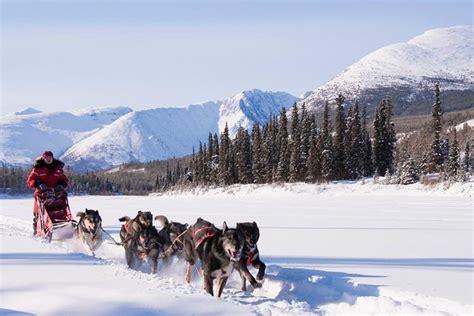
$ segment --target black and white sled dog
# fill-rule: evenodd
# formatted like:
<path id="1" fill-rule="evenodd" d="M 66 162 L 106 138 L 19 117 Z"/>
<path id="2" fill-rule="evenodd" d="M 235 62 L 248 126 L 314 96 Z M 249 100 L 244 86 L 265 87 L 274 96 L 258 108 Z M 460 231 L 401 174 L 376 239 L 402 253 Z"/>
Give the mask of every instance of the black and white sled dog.
<path id="1" fill-rule="evenodd" d="M 95 251 L 100 247 L 103 242 L 102 229 L 102 220 L 99 214 L 99 211 L 86 208 L 84 212 L 79 212 L 75 215 L 80 218 L 79 219 L 75 228 L 74 235 L 77 239 L 81 241 L 85 249 L 89 255 L 95 256 Z"/>
<path id="2" fill-rule="evenodd" d="M 123 245 L 125 250 L 125 254 L 128 267 L 132 269 L 136 269 L 140 267 L 142 263 L 148 261 L 151 266 L 151 273 L 157 273 L 158 260 L 161 246 L 161 241 L 154 225 L 149 227 L 146 227 L 137 232 L 125 241 Z"/>
<path id="3" fill-rule="evenodd" d="M 214 279 L 217 279 L 217 297 L 220 297 L 227 280 L 234 268 L 235 263 L 241 259 L 242 251 L 245 242 L 243 234 L 239 229 L 228 228 L 226 222 L 223 223 L 222 229 L 218 229 L 211 223 L 198 217 L 196 224 L 192 225 L 185 235 L 185 259 L 188 263 L 185 278 L 185 281 L 189 283 L 191 279 L 192 267 L 196 262 L 198 258 L 200 259 L 203 278 L 204 288 L 210 295 L 214 295 L 213 286 Z"/>
<path id="4" fill-rule="evenodd" d="M 237 223 L 236 229 L 242 231 L 244 235 L 245 241 L 241 258 L 236 266 L 240 274 L 242 280 L 241 287 L 242 291 L 246 291 L 246 280 L 250 281 L 249 282 L 254 288 L 261 287 L 261 283 L 257 282 L 263 280 L 265 272 L 266 266 L 260 259 L 257 245 L 260 235 L 259 229 L 256 222 L 251 223 L 247 222 L 245 223 Z M 251 265 L 259 270 L 255 279 L 249 271 L 247 267 Z"/>
<path id="5" fill-rule="evenodd" d="M 188 224 L 184 224 L 177 222 L 169 221 L 167 217 L 163 215 L 155 216 L 155 220 L 159 222 L 161 229 L 159 230 L 159 234 L 162 244 L 162 254 L 164 263 L 168 263 L 170 256 L 175 256 L 182 257 L 184 254 L 184 235 L 188 228 Z"/>

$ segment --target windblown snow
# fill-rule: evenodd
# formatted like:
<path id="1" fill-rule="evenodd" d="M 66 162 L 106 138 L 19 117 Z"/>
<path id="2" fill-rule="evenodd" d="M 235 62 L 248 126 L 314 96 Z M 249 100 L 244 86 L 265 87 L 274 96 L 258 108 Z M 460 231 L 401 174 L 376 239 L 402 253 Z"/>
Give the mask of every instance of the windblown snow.
<path id="1" fill-rule="evenodd" d="M 170 220 L 192 223 L 200 216 L 220 226 L 225 219 L 232 227 L 236 222 L 257 221 L 261 233 L 259 247 L 262 259 L 268 266 L 262 289 L 240 291 L 240 279 L 235 271 L 228 283 L 220 300 L 206 294 L 202 289 L 200 276 L 195 270 L 191 285 L 184 285 L 184 264 L 178 260 L 166 268 L 160 261 L 158 273 L 152 276 L 146 264 L 138 272 L 126 268 L 123 248 L 107 242 L 97 252 L 97 257 L 87 256 L 81 246 L 72 241 L 49 244 L 31 238 L 31 197 L 1 199 L 0 232 L 1 240 L 0 313 L 6 315 L 28 314 L 51 315 L 181 315 L 197 314 L 315 315 L 472 315 L 474 311 L 472 279 L 474 275 L 473 242 L 472 183 L 454 185 L 446 191 L 441 187 L 426 188 L 418 184 L 405 186 L 371 184 L 366 182 L 323 185 L 298 184 L 254 186 L 250 185 L 154 196 L 71 196 L 70 203 L 74 213 L 85 208 L 99 209 L 106 229 L 117 240 L 120 227 L 118 218 L 124 215 L 132 216 L 140 209 L 166 215 Z"/>

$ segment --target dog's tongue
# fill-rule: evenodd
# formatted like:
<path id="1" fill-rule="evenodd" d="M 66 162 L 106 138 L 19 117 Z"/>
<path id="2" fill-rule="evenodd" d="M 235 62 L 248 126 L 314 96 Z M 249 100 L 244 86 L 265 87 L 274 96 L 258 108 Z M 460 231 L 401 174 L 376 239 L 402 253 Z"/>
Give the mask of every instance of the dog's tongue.
<path id="1" fill-rule="evenodd" d="M 237 259 L 237 253 L 236 251 L 228 250 L 228 253 L 231 259 Z"/>

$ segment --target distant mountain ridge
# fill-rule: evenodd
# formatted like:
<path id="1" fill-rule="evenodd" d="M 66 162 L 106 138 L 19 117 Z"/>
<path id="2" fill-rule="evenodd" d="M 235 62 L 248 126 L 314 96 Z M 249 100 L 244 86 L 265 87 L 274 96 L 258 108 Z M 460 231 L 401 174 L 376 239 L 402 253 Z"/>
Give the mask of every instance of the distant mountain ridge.
<path id="1" fill-rule="evenodd" d="M 474 35 L 472 26 L 456 26 L 445 28 L 433 29 L 413 38 L 407 42 L 394 44 L 383 47 L 369 54 L 347 68 L 339 75 L 316 89 L 299 102 L 304 103 L 310 110 L 319 111 L 323 108 L 325 101 L 333 102 L 338 93 L 342 93 L 350 103 L 358 99 L 360 103 L 368 106 L 370 111 L 380 100 L 384 96 L 388 94 L 394 98 L 395 114 L 419 114 L 427 110 L 426 103 L 432 101 L 434 83 L 439 83 L 443 92 L 452 101 L 445 104 L 457 110 L 471 107 L 473 102 L 468 102 L 470 96 L 474 96 L 474 71 L 473 67 Z M 452 95 L 465 90 L 466 97 L 461 100 L 453 100 Z"/>
<path id="2" fill-rule="evenodd" d="M 127 162 L 144 162 L 152 160 L 173 158 L 191 154 L 194 147 L 207 140 L 209 133 L 221 133 L 227 123 L 232 136 L 242 126 L 248 129 L 255 122 L 263 124 L 274 114 L 278 114 L 283 105 L 288 108 L 300 99 L 286 93 L 254 90 L 244 91 L 224 101 L 211 101 L 182 108 L 160 108 L 138 111 L 127 108 L 90 109 L 73 114 L 65 112 L 47 113 L 38 113 L 33 109 L 28 110 L 35 114 L 20 113 L 3 117 L 0 123 L 2 153 L 0 160 L 7 163 L 21 165 L 29 165 L 44 149 L 51 149 L 69 166 L 78 171 L 105 169 Z"/>
<path id="3" fill-rule="evenodd" d="M 0 161 L 11 164 L 18 165 L 30 165 L 34 159 L 46 149 L 54 150 L 58 156 L 65 151 L 75 143 L 91 135 L 100 129 L 116 120 L 118 118 L 133 110 L 125 107 L 116 107 L 91 111 L 87 111 L 76 114 L 65 112 L 43 113 L 34 109 L 30 108 L 17 114 L 4 116 L 0 118 L 0 146 L 2 149 L 0 153 Z"/>

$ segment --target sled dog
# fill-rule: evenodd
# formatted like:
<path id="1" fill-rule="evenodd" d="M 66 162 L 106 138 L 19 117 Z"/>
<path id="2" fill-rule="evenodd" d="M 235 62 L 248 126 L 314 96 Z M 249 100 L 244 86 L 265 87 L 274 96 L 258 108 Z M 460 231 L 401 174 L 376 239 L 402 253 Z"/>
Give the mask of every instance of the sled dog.
<path id="1" fill-rule="evenodd" d="M 199 257 L 201 263 L 201 267 L 203 278 L 204 288 L 210 295 L 214 295 L 213 286 L 214 279 L 217 279 L 217 297 L 220 297 L 229 276 L 234 268 L 234 264 L 240 260 L 245 240 L 241 231 L 233 228 L 228 228 L 226 222 L 223 223 L 222 229 L 218 229 L 211 223 L 198 217 L 196 224 L 192 225 L 186 234 L 185 243 L 185 259 L 187 262 L 187 269 L 185 279 L 189 284 L 191 277 L 192 267 Z"/>
<path id="2" fill-rule="evenodd" d="M 167 261 L 170 256 L 177 255 L 182 255 L 184 248 L 184 235 L 187 231 L 188 225 L 177 222 L 170 222 L 165 215 L 159 215 L 155 217 L 155 220 L 159 222 L 162 229 L 158 232 L 163 245 L 163 260 Z"/>
<path id="3" fill-rule="evenodd" d="M 151 272 L 156 274 L 157 270 L 158 260 L 161 244 L 157 230 L 153 225 L 142 229 L 133 235 L 125 241 L 124 245 L 126 259 L 128 267 L 132 269 L 136 269 L 141 266 L 142 263 L 148 260 L 151 266 Z"/>
<path id="4" fill-rule="evenodd" d="M 143 229 L 152 226 L 153 222 L 153 217 L 151 212 L 145 211 L 138 211 L 136 217 L 132 219 L 130 217 L 126 216 L 119 218 L 119 222 L 127 222 L 122 225 L 120 232 L 120 238 L 123 245 L 135 234 L 139 232 Z"/>
<path id="5" fill-rule="evenodd" d="M 236 229 L 242 231 L 245 238 L 245 241 L 241 258 L 236 265 L 241 277 L 242 282 L 241 287 L 242 291 L 246 291 L 246 279 L 255 288 L 259 287 L 262 285 L 256 281 L 262 281 L 265 273 L 266 266 L 260 259 L 257 244 L 260 235 L 258 226 L 256 222 L 251 223 L 247 222 L 245 223 L 237 223 Z M 249 271 L 247 267 L 251 265 L 258 270 L 256 280 Z"/>
<path id="6" fill-rule="evenodd" d="M 80 218 L 74 231 L 74 236 L 82 242 L 82 244 L 89 255 L 95 256 L 95 252 L 100 246 L 103 242 L 102 233 L 102 220 L 97 210 L 88 209 L 86 208 L 84 212 L 79 212 L 75 215 Z"/>

